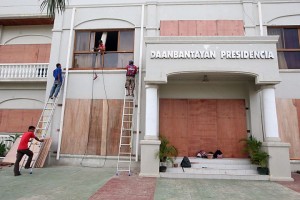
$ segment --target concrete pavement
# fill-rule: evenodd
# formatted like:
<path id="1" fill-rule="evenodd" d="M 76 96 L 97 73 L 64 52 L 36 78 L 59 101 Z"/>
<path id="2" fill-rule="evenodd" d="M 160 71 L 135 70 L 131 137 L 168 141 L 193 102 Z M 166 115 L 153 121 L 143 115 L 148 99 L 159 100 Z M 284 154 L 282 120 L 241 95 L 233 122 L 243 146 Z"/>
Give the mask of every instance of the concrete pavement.
<path id="1" fill-rule="evenodd" d="M 278 200 L 296 200 L 300 199 L 300 193 L 296 192 L 300 186 L 300 182 L 284 183 L 295 187 L 295 191 L 279 183 L 266 181 L 223 180 L 193 179 L 179 179 L 151 178 L 139 177 L 137 172 L 132 173 L 132 176 L 122 175 L 116 177 L 114 168 L 96 168 L 68 166 L 53 166 L 45 168 L 34 169 L 32 176 L 28 171 L 21 171 L 22 175 L 17 177 L 13 176 L 13 167 L 3 167 L 0 171 L 0 199 L 7 200 L 50 200 L 54 199 L 63 200 L 84 200 L 88 199 L 93 200 L 103 199 L 110 200 L 116 200 L 120 199 L 125 200 L 153 200 L 197 200 L 201 199 L 233 200 L 237 199 L 254 200 Z M 298 177 L 300 174 L 294 174 Z"/>

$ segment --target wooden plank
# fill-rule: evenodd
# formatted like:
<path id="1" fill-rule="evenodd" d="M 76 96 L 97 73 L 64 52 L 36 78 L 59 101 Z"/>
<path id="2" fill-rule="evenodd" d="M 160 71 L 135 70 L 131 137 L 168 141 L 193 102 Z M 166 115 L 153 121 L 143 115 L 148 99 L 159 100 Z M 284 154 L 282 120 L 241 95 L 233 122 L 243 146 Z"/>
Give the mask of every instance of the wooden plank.
<path id="1" fill-rule="evenodd" d="M 162 20 L 160 23 L 160 36 L 178 36 L 179 34 L 179 21 L 177 20 Z"/>
<path id="2" fill-rule="evenodd" d="M 102 110 L 103 110 L 102 115 L 102 130 L 101 147 L 101 155 L 106 155 L 107 144 L 106 142 L 108 126 L 108 116 L 109 118 L 108 113 L 109 115 L 108 108 L 108 101 L 103 100 L 105 101 L 103 101 Z"/>
<path id="3" fill-rule="evenodd" d="M 50 149 L 52 141 L 52 138 L 45 138 L 43 143 L 42 146 L 42 147 L 38 156 L 35 164 L 35 168 L 42 168 L 44 165 L 46 159 L 48 155 L 48 153 Z"/>
<path id="4" fill-rule="evenodd" d="M 28 129 L 28 127 L 32 125 L 35 126 L 37 123 L 41 114 L 42 110 L 38 110 L 18 109 L 0 109 L 0 132 L 7 132 L 14 133 L 23 132 Z"/>
<path id="5" fill-rule="evenodd" d="M 178 25 L 178 35 L 181 36 L 196 36 L 196 20 L 179 20 Z"/>
<path id="6" fill-rule="evenodd" d="M 217 34 L 217 24 L 216 20 L 197 20 L 196 23 L 196 35 L 199 36 L 216 36 Z"/>
<path id="7" fill-rule="evenodd" d="M 277 98 L 276 101 L 277 115 L 278 119 L 279 135 L 282 141 L 285 142 L 292 144 L 289 150 L 290 156 L 290 158 L 299 158 L 300 156 L 300 139 L 299 132 L 300 134 L 299 125 L 300 111 L 299 113 L 300 108 L 299 99 L 295 100 L 291 99 L 283 99 Z"/>
<path id="8" fill-rule="evenodd" d="M 13 45 L 0 45 L 0 63 L 47 63 L 49 62 L 50 54 L 51 44 L 15 44 Z"/>

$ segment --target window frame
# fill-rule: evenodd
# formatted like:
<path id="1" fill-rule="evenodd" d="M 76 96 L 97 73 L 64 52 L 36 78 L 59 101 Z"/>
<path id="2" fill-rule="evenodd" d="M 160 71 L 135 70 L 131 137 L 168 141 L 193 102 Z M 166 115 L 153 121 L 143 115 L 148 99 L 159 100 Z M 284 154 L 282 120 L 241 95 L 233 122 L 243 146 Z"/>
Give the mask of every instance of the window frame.
<path id="1" fill-rule="evenodd" d="M 273 29 L 272 28 L 280 29 L 283 36 L 282 40 L 283 44 L 283 48 L 279 48 L 278 49 L 278 45 L 276 46 L 277 48 L 277 54 L 287 52 L 300 52 L 300 26 L 296 25 L 298 26 L 268 26 L 267 28 L 267 32 L 270 37 L 268 30 L 269 28 Z M 284 30 L 285 29 L 298 29 L 298 36 L 299 48 L 284 48 L 285 47 Z M 287 68 L 280 68 L 283 67 L 279 65 L 279 69 L 288 70 L 300 70 L 300 66 L 299 68 L 288 68 L 288 65 Z M 280 59 L 278 55 L 278 63 L 280 63 L 279 59 Z M 276 43 L 278 44 L 278 42 Z"/>
<path id="2" fill-rule="evenodd" d="M 119 53 L 124 55 L 125 54 L 132 54 L 132 59 L 133 61 L 134 54 L 135 34 L 135 29 L 131 28 L 125 28 L 123 29 L 88 29 L 76 30 L 75 33 L 74 42 L 74 46 L 72 56 L 72 65 L 71 70 L 89 70 L 93 69 L 108 70 L 125 69 L 126 65 L 121 67 L 115 66 L 114 67 L 108 66 L 104 66 L 104 56 L 107 54 Z M 76 41 L 77 41 L 78 33 L 80 32 L 89 32 L 89 39 L 88 44 L 90 45 L 92 40 L 92 34 L 94 34 L 94 45 L 95 47 L 96 39 L 96 33 L 99 32 L 118 32 L 117 50 L 115 51 L 105 51 L 105 54 L 100 55 L 101 57 L 101 61 L 100 61 L 103 67 L 76 67 L 76 60 L 75 62 L 76 55 L 82 55 L 95 54 L 97 53 L 90 50 L 84 50 L 76 51 L 78 45 Z M 119 50 L 120 48 L 120 33 L 123 31 L 131 31 L 133 39 L 132 50 Z M 89 47 L 89 49 L 95 48 L 90 46 Z"/>

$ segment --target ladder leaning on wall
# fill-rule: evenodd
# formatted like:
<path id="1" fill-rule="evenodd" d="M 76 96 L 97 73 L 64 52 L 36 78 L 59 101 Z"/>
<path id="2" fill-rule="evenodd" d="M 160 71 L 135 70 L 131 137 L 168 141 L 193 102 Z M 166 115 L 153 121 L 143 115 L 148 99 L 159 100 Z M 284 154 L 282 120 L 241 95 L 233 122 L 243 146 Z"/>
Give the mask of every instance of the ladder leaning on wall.
<path id="1" fill-rule="evenodd" d="M 48 98 L 46 103 L 45 104 L 35 129 L 34 135 L 43 139 L 45 138 L 47 134 L 56 108 L 61 94 L 62 89 L 60 89 L 59 93 L 58 93 L 57 97 L 52 98 Z M 34 153 L 32 161 L 30 166 L 30 174 L 32 174 L 32 170 L 35 166 L 36 162 L 38 159 L 40 155 L 45 143 L 43 142 L 38 142 L 34 140 L 32 140 L 29 147 L 33 152 Z M 24 167 L 28 158 L 29 157 L 25 155 L 25 157 L 22 163 L 22 165 L 20 165 L 20 170 Z M 64 78 L 61 87 L 64 85 Z"/>
<path id="2" fill-rule="evenodd" d="M 125 91 L 123 104 L 122 123 L 120 136 L 119 149 L 117 166 L 117 170 L 116 175 L 119 175 L 121 171 L 122 172 L 128 172 L 129 177 L 131 174 L 132 151 L 132 146 L 133 126 L 134 116 L 135 98 L 126 96 L 126 89 Z"/>

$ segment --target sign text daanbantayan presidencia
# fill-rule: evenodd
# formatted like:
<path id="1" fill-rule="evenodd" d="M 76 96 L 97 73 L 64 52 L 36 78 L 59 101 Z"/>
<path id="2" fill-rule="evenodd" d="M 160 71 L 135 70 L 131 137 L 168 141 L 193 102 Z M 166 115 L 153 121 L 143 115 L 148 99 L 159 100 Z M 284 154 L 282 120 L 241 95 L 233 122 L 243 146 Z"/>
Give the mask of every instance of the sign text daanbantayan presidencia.
<path id="1" fill-rule="evenodd" d="M 219 50 L 218 55 L 216 51 L 189 51 L 186 50 L 182 51 L 151 51 L 150 54 L 150 58 L 153 59 L 216 59 L 217 55 L 222 59 L 274 59 L 274 55 L 273 52 L 269 51 L 233 51 L 235 50 L 229 51 L 220 51 Z"/>

